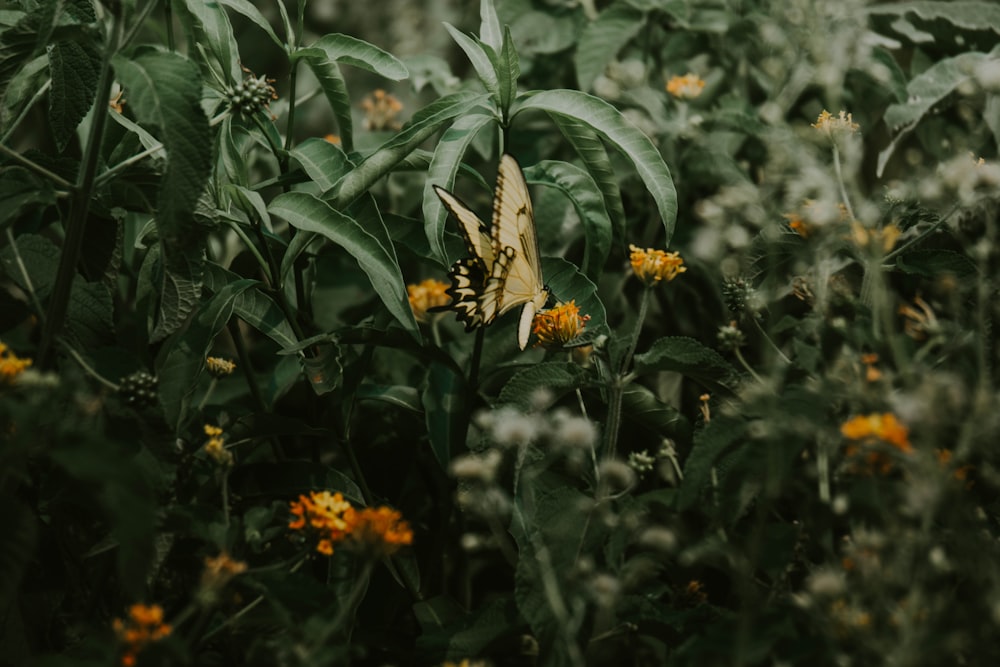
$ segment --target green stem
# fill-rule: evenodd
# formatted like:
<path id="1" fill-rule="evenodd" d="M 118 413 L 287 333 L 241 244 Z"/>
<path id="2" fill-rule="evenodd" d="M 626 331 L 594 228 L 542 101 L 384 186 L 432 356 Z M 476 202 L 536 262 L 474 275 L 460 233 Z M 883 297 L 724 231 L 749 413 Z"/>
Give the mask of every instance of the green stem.
<path id="1" fill-rule="evenodd" d="M 111 66 L 111 57 L 117 48 L 113 38 L 109 37 L 109 43 L 104 53 L 97 85 L 93 113 L 93 119 L 81 163 L 81 170 L 73 194 L 66 226 L 66 235 L 52 292 L 39 350 L 39 367 L 47 367 L 51 359 L 55 339 L 64 327 L 73 280 L 77 272 L 86 226 L 107 118 L 113 73 Z"/>
<path id="2" fill-rule="evenodd" d="M 763 380 L 752 368 L 744 358 L 738 347 L 733 350 L 735 356 L 742 366 L 758 383 L 763 384 Z"/>
<path id="3" fill-rule="evenodd" d="M 368 587 L 375 561 L 367 560 L 364 565 L 361 575 L 357 577 L 354 585 L 346 601 L 341 605 L 336 617 L 327 626 L 314 636 L 313 641 L 300 657 L 304 659 L 302 664 L 310 664 L 308 659 L 325 644 L 328 639 L 342 628 L 349 617 L 355 611 Z"/>
<path id="4" fill-rule="evenodd" d="M 961 207 L 957 203 L 937 221 L 916 237 L 901 245 L 885 255 L 882 261 L 887 262 L 914 246 L 936 231 Z M 893 268 L 883 264 L 882 269 L 887 270 Z"/>
<path id="5" fill-rule="evenodd" d="M 151 0 L 135 18 L 129 20 L 132 27 L 119 44 L 119 48 L 123 48 L 129 44 L 137 36 L 145 21 L 158 5 L 159 0 Z"/>
<path id="6" fill-rule="evenodd" d="M 108 182 L 117 176 L 122 171 L 130 166 L 139 162 L 155 153 L 163 150 L 163 144 L 158 144 L 147 149 L 121 162 L 107 170 L 95 179 L 95 186 L 100 186 Z"/>
<path id="7" fill-rule="evenodd" d="M 213 377 L 210 384 L 200 402 L 197 407 L 197 412 L 202 412 L 207 402 L 214 391 L 218 383 L 218 378 Z"/>
<path id="8" fill-rule="evenodd" d="M 220 624 L 204 634 L 202 639 L 207 640 L 220 632 L 229 626 L 234 624 L 264 601 L 264 597 L 262 594 L 253 600 L 240 610 L 226 617 Z M 293 573 L 300 569 L 307 559 L 303 557 L 289 569 L 289 574 Z M 266 568 L 255 568 L 254 571 L 262 571 Z"/>
<path id="9" fill-rule="evenodd" d="M 72 191 L 75 186 L 58 175 L 28 159 L 4 145 L 0 143 L 0 153 L 4 154 L 23 165 L 27 168 L 48 179 L 61 188 Z"/>
<path id="10" fill-rule="evenodd" d="M 291 65 L 289 76 L 288 108 L 287 115 L 285 144 L 284 148 L 285 152 L 280 168 L 281 173 L 286 173 L 288 169 L 289 152 L 293 146 L 294 135 L 296 104 L 297 65 L 298 61 L 294 61 Z"/>
<path id="11" fill-rule="evenodd" d="M 102 376 L 87 363 L 77 351 L 71 346 L 63 342 L 63 347 L 84 370 L 86 372 L 96 380 L 111 390 L 116 392 L 120 390 L 120 386 L 108 380 Z"/>
<path id="12" fill-rule="evenodd" d="M 847 193 L 845 183 L 843 177 L 841 163 L 839 155 L 839 149 L 835 143 L 833 143 L 833 150 L 834 168 L 842 199 L 847 210 L 850 222 L 856 219 L 849 199 Z"/>
<path id="13" fill-rule="evenodd" d="M 164 17 L 167 39 L 168 49 L 172 52 L 176 50 L 175 38 L 173 28 L 173 19 L 172 0 L 164 0 Z"/>
<path id="14" fill-rule="evenodd" d="M 28 103 L 23 108 L 20 113 L 10 126 L 5 134 L 0 139 L 0 145 L 6 144 L 13 133 L 35 105 L 48 91 L 51 86 L 52 82 L 50 77 L 36 92 Z"/>
<path id="15" fill-rule="evenodd" d="M 5 230 L 9 245 L 13 253 L 26 290 L 39 320 L 44 323 L 45 319 L 45 313 L 42 305 L 38 298 L 25 264 L 21 256 L 12 230 L 12 226 L 8 225 Z"/>
<path id="16" fill-rule="evenodd" d="M 644 321 L 648 312 L 649 295 L 652 287 L 645 286 L 641 295 L 638 315 L 633 336 L 630 341 L 628 349 L 620 364 L 619 368 L 612 370 L 612 377 L 609 398 L 608 413 L 604 436 L 604 458 L 613 459 L 616 454 L 618 435 L 621 419 L 621 412 L 625 388 L 632 378 L 626 374 L 638 343 Z"/>

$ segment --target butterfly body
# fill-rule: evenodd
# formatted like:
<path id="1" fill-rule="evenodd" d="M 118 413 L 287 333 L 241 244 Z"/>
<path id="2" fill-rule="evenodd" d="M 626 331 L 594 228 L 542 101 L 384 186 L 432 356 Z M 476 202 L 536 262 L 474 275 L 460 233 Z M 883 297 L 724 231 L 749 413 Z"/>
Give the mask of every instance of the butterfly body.
<path id="1" fill-rule="evenodd" d="M 492 225 L 488 225 L 451 193 L 434 185 L 434 190 L 445 206 L 456 218 L 470 254 L 453 265 L 449 274 L 452 283 L 447 292 L 452 298 L 450 307 L 469 330 L 492 323 L 496 317 L 523 304 L 518 330 L 518 343 L 521 350 L 526 347 L 534 314 L 544 307 L 549 294 L 543 283 L 538 245 L 529 193 L 522 171 L 514 158 L 506 153 L 501 159 L 494 193 Z"/>

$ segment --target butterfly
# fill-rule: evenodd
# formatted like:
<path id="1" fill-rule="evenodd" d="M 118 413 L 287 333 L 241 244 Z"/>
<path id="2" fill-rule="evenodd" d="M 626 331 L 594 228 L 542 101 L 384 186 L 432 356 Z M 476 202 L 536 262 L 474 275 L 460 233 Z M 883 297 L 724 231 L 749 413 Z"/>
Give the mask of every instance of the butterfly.
<path id="1" fill-rule="evenodd" d="M 446 290 L 453 300 L 448 309 L 456 311 L 459 320 L 465 323 L 467 331 L 490 324 L 498 316 L 523 303 L 518 330 L 518 345 L 522 351 L 527 345 L 534 316 L 546 303 L 549 293 L 543 282 L 535 225 L 528 188 L 520 166 L 510 154 L 504 154 L 500 161 L 494 194 L 492 224 L 488 225 L 451 193 L 437 186 L 433 190 L 456 219 L 471 256 L 455 262 L 449 273 L 452 285 Z"/>

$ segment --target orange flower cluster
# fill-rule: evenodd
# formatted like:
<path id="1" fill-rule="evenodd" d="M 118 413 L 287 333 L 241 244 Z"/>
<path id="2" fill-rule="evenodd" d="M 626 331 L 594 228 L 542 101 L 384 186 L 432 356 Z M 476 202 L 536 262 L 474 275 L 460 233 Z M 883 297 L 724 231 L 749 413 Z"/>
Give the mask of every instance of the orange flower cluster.
<path id="1" fill-rule="evenodd" d="M 343 543 L 365 553 L 378 557 L 391 555 L 401 547 L 412 543 L 413 533 L 398 511 L 385 507 L 355 509 L 339 492 L 332 494 L 328 491 L 312 491 L 308 496 L 300 495 L 299 500 L 290 502 L 290 511 L 296 517 L 288 524 L 291 530 L 308 530 L 317 537 L 316 550 L 325 555 L 332 555 L 335 543 Z"/>
<path id="2" fill-rule="evenodd" d="M 449 285 L 439 280 L 427 279 L 419 283 L 407 285 L 408 299 L 412 310 L 417 320 L 422 322 L 426 321 L 428 312 L 432 309 L 448 305 L 452 299 L 445 293 Z"/>
<path id="3" fill-rule="evenodd" d="M 634 273 L 646 286 L 651 286 L 662 281 L 672 281 L 679 274 L 684 272 L 688 269 L 683 265 L 683 260 L 677 252 L 667 252 L 650 248 L 644 250 L 630 244 L 630 263 Z"/>
<path id="4" fill-rule="evenodd" d="M 537 345 L 549 348 L 560 348 L 567 343 L 577 338 L 584 332 L 586 322 L 590 319 L 589 315 L 581 316 L 578 308 L 575 304 L 575 299 L 567 303 L 559 303 L 553 308 L 539 313 L 535 315 L 532 326 L 533 333 L 538 337 Z"/>
<path id="5" fill-rule="evenodd" d="M 137 655 L 150 643 L 157 641 L 171 634 L 172 630 L 170 625 L 163 623 L 163 609 L 158 605 L 133 604 L 129 609 L 128 619 L 115 619 L 112 626 L 119 640 L 124 645 L 124 652 L 121 659 L 122 667 L 131 667 L 136 664 Z"/>
<path id="6" fill-rule="evenodd" d="M 401 125 L 396 117 L 403 108 L 402 104 L 397 98 L 381 89 L 377 89 L 363 100 L 361 106 L 365 113 L 365 129 L 373 131 L 394 130 L 400 129 Z"/>
<path id="7" fill-rule="evenodd" d="M 12 384 L 21 373 L 32 364 L 32 360 L 27 358 L 18 358 L 5 343 L 0 342 L 0 384 Z"/>
<path id="8" fill-rule="evenodd" d="M 666 87 L 667 92 L 680 99 L 692 99 L 701 95 L 705 85 L 705 81 L 695 74 L 689 73 L 683 76 L 674 76 L 667 82 Z"/>
<path id="9" fill-rule="evenodd" d="M 892 469 L 892 460 L 887 451 L 877 449 L 878 442 L 887 444 L 904 454 L 912 453 L 913 448 L 908 438 L 908 429 L 891 413 L 872 413 L 868 415 L 859 415 L 842 424 L 841 432 L 844 437 L 855 442 L 846 447 L 845 453 L 850 458 L 856 457 L 864 451 L 864 460 L 868 467 L 867 472 L 875 471 L 885 475 Z"/>

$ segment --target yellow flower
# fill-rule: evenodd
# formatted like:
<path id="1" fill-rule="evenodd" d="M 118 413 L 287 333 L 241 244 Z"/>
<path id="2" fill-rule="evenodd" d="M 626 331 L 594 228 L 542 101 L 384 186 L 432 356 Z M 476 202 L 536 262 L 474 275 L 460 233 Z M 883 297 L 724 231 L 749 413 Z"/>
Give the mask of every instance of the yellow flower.
<path id="1" fill-rule="evenodd" d="M 895 245 L 901 233 L 899 227 L 891 223 L 880 229 L 868 229 L 858 221 L 851 222 L 851 237 L 856 245 L 863 248 L 871 246 L 880 248 L 883 253 L 889 252 Z"/>
<path id="2" fill-rule="evenodd" d="M 390 555 L 399 550 L 402 546 L 412 544 L 413 538 L 412 530 L 399 511 L 383 506 L 375 508 L 352 509 L 345 513 L 345 520 L 348 525 L 349 540 L 356 549 L 374 558 L 378 558 Z"/>
<path id="3" fill-rule="evenodd" d="M 941 331 L 937 318 L 931 306 L 918 295 L 913 299 L 913 305 L 904 304 L 898 307 L 898 313 L 904 316 L 904 333 L 915 340 L 922 340 Z"/>
<path id="4" fill-rule="evenodd" d="M 666 87 L 667 92 L 680 99 L 692 99 L 698 97 L 702 92 L 706 82 L 693 73 L 689 73 L 683 76 L 674 76 L 667 82 Z"/>
<path id="5" fill-rule="evenodd" d="M 816 123 L 810 125 L 817 129 L 828 137 L 833 138 L 837 136 L 856 133 L 860 129 L 860 125 L 853 122 L 852 115 L 841 110 L 836 118 L 827 111 L 823 110 L 817 119 Z"/>
<path id="6" fill-rule="evenodd" d="M 19 375 L 27 368 L 32 365 L 32 360 L 27 358 L 18 358 L 9 348 L 6 344 L 0 342 L 0 384 L 7 385 L 13 384 Z"/>
<path id="7" fill-rule="evenodd" d="M 449 305 L 451 300 L 446 291 L 449 284 L 433 279 L 427 279 L 419 283 L 407 285 L 408 298 L 411 307 L 417 320 L 423 322 L 427 320 L 427 314 L 430 309 Z"/>
<path id="8" fill-rule="evenodd" d="M 163 623 L 163 609 L 158 605 L 133 604 L 129 609 L 128 617 L 124 619 L 114 619 L 112 626 L 119 641 L 123 646 L 124 650 L 121 660 L 122 667 L 131 667 L 135 665 L 137 656 L 149 643 L 160 640 L 171 634 L 172 630 L 171 626 Z"/>
<path id="9" fill-rule="evenodd" d="M 667 252 L 650 248 L 643 250 L 630 243 L 630 263 L 634 273 L 642 282 L 648 286 L 654 285 L 661 281 L 671 281 L 678 275 L 687 270 L 677 252 Z"/>
<path id="10" fill-rule="evenodd" d="M 846 448 L 845 454 L 851 459 L 864 452 L 863 460 L 867 465 L 865 472 L 877 471 L 881 474 L 887 474 L 892 468 L 891 457 L 876 447 L 879 442 L 887 444 L 904 454 L 909 454 L 914 450 L 908 438 L 908 429 L 891 413 L 871 413 L 867 415 L 859 415 L 841 425 L 841 435 L 854 442 Z M 865 446 L 863 451 L 861 445 Z"/>
<path id="11" fill-rule="evenodd" d="M 205 453 L 217 463 L 225 467 L 233 465 L 234 459 L 232 453 L 225 449 L 222 429 L 216 426 L 204 424 L 204 433 L 210 437 L 203 447 Z"/>
<path id="12" fill-rule="evenodd" d="M 290 502 L 290 511 L 295 518 L 288 524 L 289 529 L 309 531 L 317 538 L 316 550 L 325 555 L 331 555 L 333 551 L 333 544 L 340 541 L 345 537 L 348 527 L 345 517 L 346 512 L 354 510 L 339 492 L 332 494 L 328 491 L 312 491 L 308 496 L 300 495 L 299 500 Z"/>
<path id="13" fill-rule="evenodd" d="M 397 98 L 381 89 L 377 89 L 363 100 L 361 106 L 365 113 L 365 129 L 373 131 L 392 130 L 398 130 L 401 126 L 396 117 L 403 108 L 402 104 Z"/>
<path id="14" fill-rule="evenodd" d="M 579 309 L 575 304 L 575 299 L 567 303 L 559 303 L 553 308 L 539 313 L 535 315 L 532 326 L 533 333 L 539 338 L 537 344 L 550 348 L 560 348 L 567 343 L 579 337 L 584 331 L 586 322 L 590 319 L 589 315 L 583 316 L 579 315 Z"/>
<path id="15" fill-rule="evenodd" d="M 236 365 L 233 361 L 217 357 L 206 357 L 206 363 L 209 374 L 216 378 L 220 378 L 228 376 L 234 372 Z"/>

